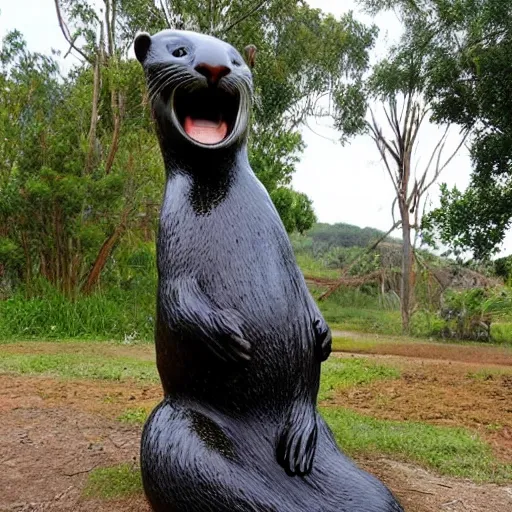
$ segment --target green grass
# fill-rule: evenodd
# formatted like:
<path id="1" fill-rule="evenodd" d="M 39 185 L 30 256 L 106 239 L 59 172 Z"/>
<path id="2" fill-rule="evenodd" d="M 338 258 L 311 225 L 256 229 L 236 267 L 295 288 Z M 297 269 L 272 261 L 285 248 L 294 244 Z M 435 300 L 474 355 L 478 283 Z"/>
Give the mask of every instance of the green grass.
<path id="1" fill-rule="evenodd" d="M 89 473 L 86 485 L 83 492 L 84 496 L 90 498 L 113 499 L 120 498 L 143 492 L 140 470 L 141 469 L 130 464 L 121 464 L 121 465 L 105 468 L 99 468 L 95 469 Z"/>
<path id="2" fill-rule="evenodd" d="M 477 481 L 490 481 L 501 482 L 512 478 L 512 466 L 498 463 L 493 457 L 491 450 L 478 436 L 464 429 L 438 427 L 420 423 L 385 421 L 363 416 L 340 408 L 323 407 L 322 411 L 344 450 L 351 455 L 383 455 L 400 460 L 410 461 L 435 470 L 441 474 L 470 478 Z M 154 362 L 125 357 L 92 356 L 83 353 L 61 354 L 26 354 L 12 353 L 5 349 L 0 351 L 0 371 L 76 378 L 116 380 L 129 379 L 156 382 L 158 378 Z M 331 358 L 324 366 L 319 398 L 326 401 L 336 389 L 367 384 L 374 381 L 399 377 L 399 371 L 389 366 L 375 364 L 363 358 L 351 358 L 343 359 Z M 94 470 L 90 475 L 86 491 L 89 496 L 114 497 L 138 491 L 140 487 L 138 472 L 126 464 L 118 467 Z M 119 416 L 118 420 L 126 423 L 143 424 L 149 413 L 143 408 L 130 408 Z M 482 373 L 473 378 L 486 378 L 486 374 Z"/>
<path id="3" fill-rule="evenodd" d="M 114 358 L 94 356 L 86 356 L 82 354 L 19 354 L 6 351 L 0 351 L 0 372 L 10 373 L 43 375 L 68 378 L 113 380 L 134 379 L 144 381 L 159 381 L 154 361 L 144 361 L 133 358 Z"/>
<path id="4" fill-rule="evenodd" d="M 491 325 L 491 336 L 493 342 L 497 343 L 512 344 L 512 322 L 498 322 L 500 323 L 495 323 Z"/>
<path id="5" fill-rule="evenodd" d="M 384 455 L 400 460 L 416 463 L 435 470 L 440 474 L 458 477 L 469 478 L 474 481 L 503 483 L 512 479 L 512 465 L 500 463 L 494 458 L 490 447 L 476 435 L 465 429 L 434 426 L 422 423 L 386 421 L 364 416 L 342 408 L 322 408 L 322 414 L 332 429 L 339 444 L 350 455 Z"/>
<path id="6" fill-rule="evenodd" d="M 327 400 L 338 389 L 361 385 L 365 385 L 376 380 L 392 379 L 400 377 L 400 373 L 397 369 L 387 366 L 375 364 L 363 358 L 353 358 L 349 359 L 331 358 L 322 366 L 322 377 L 319 395 L 319 401 Z"/>
<path id="7" fill-rule="evenodd" d="M 140 425 L 144 424 L 149 415 L 150 411 L 149 411 L 141 407 L 136 408 L 131 408 L 124 411 L 117 419 L 119 422 L 124 423 L 136 425 Z"/>
<path id="8" fill-rule="evenodd" d="M 339 269 L 332 269 L 326 268 L 323 262 L 306 253 L 297 253 L 296 258 L 297 262 L 302 271 L 306 275 L 311 276 L 319 278 L 323 278 L 334 279 L 339 278 L 340 274 Z"/>
<path id="9" fill-rule="evenodd" d="M 26 299 L 22 294 L 18 294 L 4 301 L 0 301 L 0 339 L 81 339 L 122 340 L 126 339 L 149 340 L 153 338 L 154 332 L 155 292 L 152 288 L 148 290 L 130 291 L 112 290 L 107 293 L 98 293 L 72 301 L 50 288 L 39 298 Z"/>
<path id="10" fill-rule="evenodd" d="M 402 331 L 400 315 L 399 311 L 390 311 L 374 309 L 367 309 L 352 307 L 342 307 L 332 301 L 319 302 L 320 308 L 326 320 L 330 324 L 337 324 L 344 330 L 360 332 L 370 332 L 376 334 L 381 334 L 400 335 Z"/>
<path id="11" fill-rule="evenodd" d="M 373 338 L 364 338 L 334 337 L 332 341 L 332 350 L 334 351 L 357 352 L 366 350 L 370 350 L 376 346 L 380 343 Z"/>

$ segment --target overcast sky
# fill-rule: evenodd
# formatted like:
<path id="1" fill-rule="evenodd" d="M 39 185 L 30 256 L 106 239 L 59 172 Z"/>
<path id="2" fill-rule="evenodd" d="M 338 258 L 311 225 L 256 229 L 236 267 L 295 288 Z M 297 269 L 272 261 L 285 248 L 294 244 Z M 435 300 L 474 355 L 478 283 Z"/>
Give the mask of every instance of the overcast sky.
<path id="1" fill-rule="evenodd" d="M 344 147 L 339 144 L 337 132 L 324 120 L 320 123 L 313 120 L 309 123 L 312 129 L 304 128 L 304 138 L 307 146 L 293 180 L 293 187 L 308 194 L 312 200 L 319 221 L 328 223 L 345 222 L 363 227 L 372 226 L 386 231 L 392 226 L 391 205 L 394 197 L 393 186 L 382 164 L 373 142 L 368 136 L 357 137 Z M 0 37 L 4 36 L 7 31 L 16 28 L 22 32 L 31 50 L 48 53 L 54 48 L 65 52 L 67 48 L 57 23 L 53 0 L 19 0 L 10 2 L 0 0 Z M 401 26 L 394 14 L 389 13 L 374 20 L 380 29 L 379 39 L 372 56 L 373 61 L 385 55 L 387 48 L 400 36 Z M 440 180 L 463 189 L 468 185 L 471 165 L 467 151 L 464 147 L 444 171 Z M 420 170 L 425 164 L 443 129 L 427 123 L 422 129 L 415 158 Z M 338 16 L 351 9 L 355 11 L 359 20 L 371 23 L 372 19 L 359 11 L 354 0 L 308 0 L 311 5 Z M 457 131 L 455 127 L 444 152 L 448 155 L 458 144 Z M 438 204 L 439 186 L 434 184 L 430 193 L 432 207 Z M 512 232 L 503 246 L 502 254 L 512 254 Z M 69 68 L 73 61 L 69 57 L 62 64 L 63 69 Z"/>

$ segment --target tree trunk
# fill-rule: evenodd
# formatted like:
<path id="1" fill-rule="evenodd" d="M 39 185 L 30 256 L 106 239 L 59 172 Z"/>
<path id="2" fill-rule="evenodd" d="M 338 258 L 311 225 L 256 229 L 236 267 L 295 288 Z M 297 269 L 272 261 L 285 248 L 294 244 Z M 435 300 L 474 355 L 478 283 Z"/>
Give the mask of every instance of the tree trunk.
<path id="1" fill-rule="evenodd" d="M 403 210 L 401 207 L 402 229 L 403 244 L 402 253 L 402 268 L 401 291 L 401 307 L 402 329 L 405 334 L 409 333 L 410 327 L 410 319 L 413 306 L 413 289 L 414 285 L 413 266 L 413 254 L 411 240 L 411 231 L 409 213 L 407 206 L 403 204 Z"/>
<path id="2" fill-rule="evenodd" d="M 98 282 L 101 274 L 115 245 L 125 230 L 128 217 L 130 212 L 127 209 L 123 214 L 121 222 L 110 236 L 105 241 L 101 247 L 86 281 L 82 288 L 82 292 L 85 294 L 89 294 L 94 289 Z"/>
<path id="3" fill-rule="evenodd" d="M 112 91 L 112 109 L 114 117 L 114 130 L 112 142 L 105 166 L 105 173 L 109 174 L 111 170 L 119 147 L 119 143 L 122 117 L 124 112 L 124 96 L 120 93 L 115 92 L 117 91 Z"/>
<path id="4" fill-rule="evenodd" d="M 124 226 L 120 226 L 105 240 L 97 256 L 86 282 L 83 287 L 82 290 L 84 294 L 89 294 L 94 289 L 98 282 L 99 278 L 116 243 L 120 237 L 124 229 Z"/>
<path id="5" fill-rule="evenodd" d="M 88 149 L 85 167 L 85 174 L 89 174 L 91 172 L 93 165 L 96 142 L 96 136 L 99 111 L 99 103 L 101 83 L 102 50 L 103 42 L 103 31 L 102 29 L 100 41 L 100 47 L 96 56 L 94 68 L 93 93 L 91 118 L 91 122 L 88 139 Z"/>

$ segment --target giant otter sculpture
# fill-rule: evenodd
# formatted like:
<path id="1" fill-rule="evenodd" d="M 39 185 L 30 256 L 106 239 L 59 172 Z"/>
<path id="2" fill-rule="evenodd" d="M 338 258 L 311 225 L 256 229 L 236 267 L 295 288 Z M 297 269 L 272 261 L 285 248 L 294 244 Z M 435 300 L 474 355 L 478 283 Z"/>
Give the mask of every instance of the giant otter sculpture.
<path id="1" fill-rule="evenodd" d="M 166 173 L 166 182 L 157 244 L 158 278 L 156 338 L 157 365 L 165 396 L 145 424 L 141 445 L 141 469 L 146 496 L 156 512 L 258 511 L 293 512 L 389 512 L 402 510 L 387 488 L 340 453 L 332 434 L 316 409 L 321 363 L 330 355 L 331 333 L 307 288 L 279 216 L 267 192 L 251 170 L 247 154 L 247 138 L 252 95 L 252 76 L 240 54 L 231 45 L 210 36 L 186 31 L 164 30 L 152 36 L 142 32 L 135 40 L 135 52 L 144 69 Z"/>

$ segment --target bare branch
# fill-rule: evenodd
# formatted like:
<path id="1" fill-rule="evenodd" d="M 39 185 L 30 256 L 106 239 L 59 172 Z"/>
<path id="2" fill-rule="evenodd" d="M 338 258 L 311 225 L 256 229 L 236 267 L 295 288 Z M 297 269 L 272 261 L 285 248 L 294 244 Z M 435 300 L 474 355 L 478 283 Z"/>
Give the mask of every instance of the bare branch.
<path id="1" fill-rule="evenodd" d="M 384 163 L 387 171 L 393 184 L 398 199 L 399 194 L 400 196 L 398 183 L 390 167 L 389 163 L 387 159 L 385 147 L 382 140 L 383 138 L 382 133 L 380 129 L 377 125 L 374 115 L 371 109 L 370 110 L 372 117 L 374 123 L 367 123 L 372 135 L 371 135 L 373 139 L 376 144 L 378 150 Z"/>
<path id="2" fill-rule="evenodd" d="M 392 205 L 391 210 L 393 223 L 396 224 L 395 214 L 395 210 L 398 199 L 398 197 L 395 197 L 392 203 Z"/>
<path id="3" fill-rule="evenodd" d="M 160 3 L 161 9 L 164 15 L 165 20 L 169 28 L 173 28 L 171 22 L 166 8 L 164 4 L 163 0 L 160 0 Z"/>
<path id="4" fill-rule="evenodd" d="M 375 137 L 382 143 L 391 155 L 400 168 L 400 156 L 395 150 L 388 142 L 385 138 L 375 118 L 373 111 L 370 108 L 370 112 L 372 117 L 372 122 L 370 126 L 375 136 L 374 139 L 376 141 Z"/>
<path id="5" fill-rule="evenodd" d="M 72 49 L 73 49 L 82 56 L 85 60 L 91 64 L 93 64 L 93 60 L 88 56 L 79 48 L 75 45 L 75 39 L 72 38 L 68 28 L 62 16 L 59 0 L 55 0 L 55 4 L 59 25 L 64 36 L 64 37 Z"/>
<path id="6" fill-rule="evenodd" d="M 420 191 L 426 179 L 427 174 L 429 170 L 434 158 L 439 150 L 444 146 L 444 142 L 447 136 L 449 128 L 448 124 L 444 132 L 444 133 L 438 142 L 431 155 L 427 165 L 420 181 Z M 435 180 L 439 176 L 436 168 Z"/>
<path id="7" fill-rule="evenodd" d="M 390 101 L 390 111 L 389 113 L 385 107 L 383 109 L 387 119 L 388 123 L 392 129 L 395 136 L 396 140 L 400 141 L 400 130 L 397 131 L 395 122 L 394 121 L 393 110 L 394 112 L 395 108 L 392 101 Z M 397 153 L 399 154 L 400 152 L 397 148 Z"/>
<path id="8" fill-rule="evenodd" d="M 398 184 L 394 175 L 393 174 L 386 156 L 386 152 L 382 144 L 377 132 L 375 132 L 372 137 L 376 144 L 378 150 L 385 165 L 386 169 L 395 189 L 395 192 L 398 198 L 399 192 Z M 370 131 L 374 132 L 374 128 L 370 126 Z"/>
<path id="9" fill-rule="evenodd" d="M 464 130 L 464 135 L 457 147 L 452 153 L 448 159 L 446 160 L 442 166 L 439 166 L 440 158 L 445 144 L 443 144 L 440 150 L 437 163 L 437 167 L 435 177 L 425 186 L 423 188 L 420 195 L 423 195 L 433 184 L 437 178 L 441 173 L 450 163 L 456 155 L 465 142 L 469 134 L 469 130 Z"/>
<path id="10" fill-rule="evenodd" d="M 263 0 L 259 2 L 256 5 L 246 13 L 232 23 L 225 29 L 220 33 L 225 35 L 225 34 L 231 30 L 236 26 L 244 21 L 255 13 L 263 7 L 268 1 L 269 0 Z"/>

